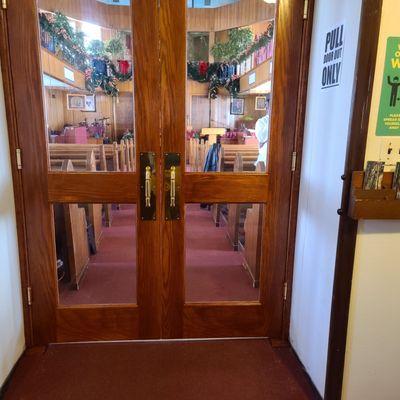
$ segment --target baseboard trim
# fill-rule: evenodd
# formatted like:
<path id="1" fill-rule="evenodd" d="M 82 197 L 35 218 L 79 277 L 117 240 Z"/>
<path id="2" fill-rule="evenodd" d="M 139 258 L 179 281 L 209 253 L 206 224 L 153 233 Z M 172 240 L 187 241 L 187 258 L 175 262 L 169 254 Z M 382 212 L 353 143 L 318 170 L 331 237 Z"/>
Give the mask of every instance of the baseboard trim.
<path id="1" fill-rule="evenodd" d="M 292 350 L 297 360 L 304 372 L 310 384 L 310 385 L 313 389 L 315 395 L 315 399 L 318 400 L 323 400 L 323 398 L 322 396 L 315 385 L 306 369 L 297 353 L 293 347 L 289 344 L 289 346 Z"/>
<path id="2" fill-rule="evenodd" d="M 26 350 L 24 350 L 15 363 L 13 367 L 7 376 L 5 380 L 1 386 L 0 384 L 0 400 L 2 400 L 9 385 L 11 381 L 13 375 L 21 359 L 24 355 Z"/>

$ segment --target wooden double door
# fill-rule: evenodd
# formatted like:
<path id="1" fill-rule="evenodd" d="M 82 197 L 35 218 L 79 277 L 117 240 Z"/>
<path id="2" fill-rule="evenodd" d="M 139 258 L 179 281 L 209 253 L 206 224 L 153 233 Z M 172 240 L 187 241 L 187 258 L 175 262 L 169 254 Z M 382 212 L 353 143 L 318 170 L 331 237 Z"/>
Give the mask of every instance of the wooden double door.
<path id="1" fill-rule="evenodd" d="M 268 172 L 191 172 L 187 170 L 187 159 L 185 107 L 186 83 L 186 0 L 134 0 L 126 13 L 131 21 L 134 95 L 136 170 L 121 172 L 113 170 L 72 172 L 52 170 L 43 85 L 43 61 L 38 20 L 39 7 L 35 0 L 10 0 L 2 17 L 3 30 L 8 40 L 2 48 L 3 77 L 8 98 L 9 129 L 22 160 L 22 165 L 15 175 L 17 201 L 23 205 L 20 217 L 21 265 L 23 277 L 28 341 L 32 344 L 73 341 L 225 337 L 260 337 L 285 338 L 286 296 L 287 290 L 290 207 L 296 132 L 298 128 L 298 94 L 300 82 L 304 4 L 302 0 L 280 0 L 276 6 L 272 113 L 270 121 L 269 163 Z M 54 208 L 62 204 L 135 205 L 136 247 L 136 301 L 112 304 L 87 302 L 67 304 L 60 301 L 60 288 L 57 283 Z M 261 204 L 265 210 L 262 222 L 262 253 L 257 297 L 250 300 L 235 298 L 193 301 L 187 297 L 187 251 L 188 207 L 194 204 L 223 205 Z"/>

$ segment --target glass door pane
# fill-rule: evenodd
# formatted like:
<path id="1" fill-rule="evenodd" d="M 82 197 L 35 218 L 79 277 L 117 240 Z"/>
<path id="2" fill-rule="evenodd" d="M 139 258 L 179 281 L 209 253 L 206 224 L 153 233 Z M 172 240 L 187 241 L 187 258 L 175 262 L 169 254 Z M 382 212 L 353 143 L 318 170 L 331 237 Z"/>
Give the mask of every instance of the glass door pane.
<path id="1" fill-rule="evenodd" d="M 60 170 L 63 160 L 72 160 L 73 171 L 103 171 L 126 172 L 135 170 L 136 142 L 134 128 L 133 66 L 132 47 L 131 7 L 130 0 L 111 5 L 106 2 L 94 1 L 90 8 L 85 1 L 38 0 L 41 50 L 40 51 L 46 124 L 46 136 L 48 143 L 49 166 L 51 170 Z"/>
<path id="2" fill-rule="evenodd" d="M 270 126 L 274 34 L 275 5 L 260 1 L 237 0 L 220 2 L 214 1 L 207 5 L 203 2 L 187 1 L 187 70 L 186 105 L 186 172 L 255 172 L 257 163 L 261 161 L 268 167 L 269 134 Z"/>

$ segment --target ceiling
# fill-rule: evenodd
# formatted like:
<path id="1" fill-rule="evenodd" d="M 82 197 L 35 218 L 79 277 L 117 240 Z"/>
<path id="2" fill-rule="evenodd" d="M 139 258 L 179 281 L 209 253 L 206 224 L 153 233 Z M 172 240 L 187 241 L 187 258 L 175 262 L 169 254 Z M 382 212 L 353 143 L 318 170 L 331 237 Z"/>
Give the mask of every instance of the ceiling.
<path id="1" fill-rule="evenodd" d="M 124 6 L 129 6 L 131 2 L 131 0 L 96 0 L 98 1 L 109 5 Z"/>
<path id="2" fill-rule="evenodd" d="M 237 2 L 239 0 L 187 0 L 187 4 L 188 8 L 215 8 L 223 6 L 229 4 Z"/>
<path id="3" fill-rule="evenodd" d="M 187 0 L 187 4 L 188 8 L 215 8 L 219 7 L 239 1 L 240 0 Z M 109 5 L 124 6 L 128 6 L 131 4 L 131 0 L 96 0 L 98 1 Z"/>

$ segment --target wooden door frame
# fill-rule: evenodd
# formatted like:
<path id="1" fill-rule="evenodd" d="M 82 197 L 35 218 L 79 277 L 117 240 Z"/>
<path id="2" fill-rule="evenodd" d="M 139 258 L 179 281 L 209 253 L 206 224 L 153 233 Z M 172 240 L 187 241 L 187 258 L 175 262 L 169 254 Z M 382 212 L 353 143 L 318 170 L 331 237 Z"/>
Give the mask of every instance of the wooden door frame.
<path id="1" fill-rule="evenodd" d="M 263 235 L 274 239 L 268 244 L 274 249 L 264 260 L 266 268 L 261 278 L 267 290 L 260 296 L 266 310 L 273 310 L 270 315 L 263 315 L 266 324 L 252 336 L 264 336 L 268 333 L 271 338 L 287 341 L 293 264 L 289 256 L 293 243 L 296 216 L 293 212 L 298 201 L 299 161 L 296 173 L 292 173 L 292 152 L 301 150 L 304 122 L 309 53 L 311 35 L 313 0 L 309 1 L 308 20 L 303 20 L 304 0 L 281 0 L 276 18 L 277 36 L 283 41 L 298 40 L 300 34 L 302 46 L 293 48 L 288 52 L 285 46 L 276 46 L 275 61 L 280 67 L 274 72 L 274 84 L 285 89 L 276 92 L 274 97 L 276 108 L 287 103 L 292 94 L 288 87 L 298 87 L 297 99 L 286 110 L 286 115 L 291 115 L 290 124 L 273 112 L 271 123 L 272 138 L 271 145 L 272 162 L 278 169 L 260 178 L 256 176 L 243 178 L 232 174 L 231 181 L 241 185 L 251 194 L 253 188 L 261 184 L 269 188 L 261 202 L 269 200 L 267 211 L 271 216 Z M 6 104 L 17 218 L 21 274 L 24 303 L 25 328 L 28 347 L 48 342 L 57 335 L 47 326 L 40 332 L 34 332 L 35 324 L 32 318 L 32 308 L 40 306 L 34 297 L 33 304 L 29 304 L 26 288 L 32 285 L 29 263 L 32 258 L 28 244 L 31 212 L 25 208 L 26 184 L 28 177 L 23 178 L 23 172 L 16 167 L 16 149 L 23 147 L 19 140 L 14 91 L 16 83 L 12 78 L 6 9 L 2 10 L 0 47 Z M 182 313 L 182 292 L 169 304 L 149 301 L 148 307 L 160 318 L 164 311 L 167 319 L 145 327 L 144 337 L 158 337 L 160 323 L 166 333 L 166 337 L 178 337 L 184 332 L 183 323 L 194 316 L 203 327 L 203 336 L 210 336 L 206 318 L 213 316 L 223 319 L 227 311 L 226 306 L 217 303 L 204 313 L 195 305 L 190 305 L 185 309 L 183 321 L 176 321 L 176 313 Z M 177 74 L 171 77 L 162 72 L 161 98 L 164 115 L 161 129 L 168 133 L 163 141 L 163 150 L 167 151 L 169 146 L 174 149 L 175 132 L 184 127 L 185 117 L 183 112 L 183 121 L 174 121 L 172 117 L 173 109 L 168 100 L 167 86 L 178 93 L 183 87 L 174 79 L 182 73 L 186 74 L 185 66 L 178 63 Z M 166 23 L 171 17 L 182 22 L 182 15 L 177 15 L 174 0 L 164 0 L 160 12 L 160 31 L 167 37 L 174 37 L 174 25 Z M 182 56 L 183 47 L 177 50 L 172 41 L 164 43 L 161 55 L 169 68 L 177 66 L 173 60 Z M 183 224 L 165 225 L 161 232 L 152 232 L 168 243 L 183 234 Z M 196 197 L 196 188 L 203 180 L 200 175 L 193 174 L 185 182 L 188 202 L 203 201 Z M 171 269 L 170 254 L 164 254 L 162 266 L 165 276 L 176 286 L 184 278 Z M 215 201 L 221 200 L 219 188 L 224 179 L 211 174 L 207 178 L 210 188 L 208 200 Z M 223 200 L 233 202 L 249 201 L 258 202 L 260 197 L 236 196 Z M 149 294 L 155 285 L 163 284 L 164 296 L 168 296 L 168 285 L 164 282 L 153 282 L 141 290 Z M 154 108 L 149 107 L 141 122 L 144 129 L 148 128 L 147 116 L 154 113 Z M 178 96 L 173 106 L 185 107 L 185 99 Z M 222 326 L 213 326 L 220 335 L 226 335 L 226 329 Z M 255 305 L 243 303 L 243 315 Z M 283 298 L 285 281 L 288 288 L 286 307 Z M 236 331 L 236 336 L 243 336 L 248 332 L 248 328 Z M 183 242 L 174 244 L 182 256 Z M 49 282 L 50 294 L 54 298 L 54 282 Z M 191 337 L 191 327 L 187 326 L 184 336 Z M 23 0 L 19 7 L 34 3 L 30 0 Z M 283 200 L 288 205 L 282 214 L 281 205 Z M 152 81 L 153 88 L 160 87 L 159 82 Z M 175 56 L 168 59 L 166 48 Z M 282 266 L 277 273 L 273 267 L 277 265 Z M 69 183 L 77 183 L 71 175 Z M 47 182 L 42 182 L 42 187 L 47 189 Z M 53 201 L 57 200 L 57 193 L 53 193 Z M 39 225 L 43 219 L 36 215 Z M 251 327 L 254 321 L 249 320 L 247 325 Z M 152 8 L 158 3 L 153 0 Z M 275 132 L 283 133 L 280 138 Z M 291 26 L 290 32 L 284 27 Z M 292 184 L 281 185 L 284 181 Z M 184 147 L 178 151 L 184 152 Z"/>

